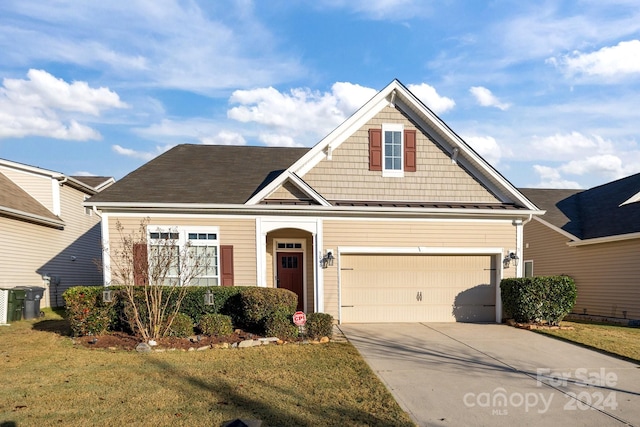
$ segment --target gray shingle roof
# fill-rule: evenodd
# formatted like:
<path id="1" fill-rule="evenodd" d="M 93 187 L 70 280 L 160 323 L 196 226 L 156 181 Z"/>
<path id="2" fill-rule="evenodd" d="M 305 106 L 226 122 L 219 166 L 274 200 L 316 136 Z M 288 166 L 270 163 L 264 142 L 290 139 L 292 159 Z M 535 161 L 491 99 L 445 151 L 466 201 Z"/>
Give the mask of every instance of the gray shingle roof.
<path id="1" fill-rule="evenodd" d="M 74 179 L 81 182 L 89 187 L 96 188 L 103 184 L 107 181 L 111 179 L 111 177 L 97 176 L 70 176 Z"/>
<path id="2" fill-rule="evenodd" d="M 243 204 L 254 194 L 270 182 L 306 153 L 307 148 L 202 145 L 183 144 L 175 147 L 142 166 L 91 198 L 88 202 L 105 202 L 182 203 Z"/>
<path id="3" fill-rule="evenodd" d="M 628 177 L 586 190 L 520 189 L 522 193 L 539 207 L 548 211 L 541 219 L 572 234 L 580 239 L 587 239 L 619 235 L 640 232 L 640 202 L 619 206 L 640 191 L 640 173 Z"/>

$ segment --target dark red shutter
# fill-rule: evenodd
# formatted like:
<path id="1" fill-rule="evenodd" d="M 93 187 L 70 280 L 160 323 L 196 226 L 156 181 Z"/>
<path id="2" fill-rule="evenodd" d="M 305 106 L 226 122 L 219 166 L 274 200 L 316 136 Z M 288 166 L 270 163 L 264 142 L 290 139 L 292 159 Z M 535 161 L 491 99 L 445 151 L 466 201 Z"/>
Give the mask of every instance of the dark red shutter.
<path id="1" fill-rule="evenodd" d="M 407 172 L 416 172 L 416 130 L 404 130 L 404 170 Z"/>
<path id="2" fill-rule="evenodd" d="M 234 286 L 234 272 L 233 249 L 233 245 L 220 245 L 220 262 L 221 266 L 220 270 L 221 280 L 221 286 Z"/>
<path id="3" fill-rule="evenodd" d="M 147 244 L 143 243 L 137 243 L 133 245 L 133 273 L 134 285 L 142 286 L 148 284 L 148 259 Z"/>
<path id="4" fill-rule="evenodd" d="M 382 129 L 369 129 L 369 170 L 374 171 L 381 171 L 382 169 Z"/>

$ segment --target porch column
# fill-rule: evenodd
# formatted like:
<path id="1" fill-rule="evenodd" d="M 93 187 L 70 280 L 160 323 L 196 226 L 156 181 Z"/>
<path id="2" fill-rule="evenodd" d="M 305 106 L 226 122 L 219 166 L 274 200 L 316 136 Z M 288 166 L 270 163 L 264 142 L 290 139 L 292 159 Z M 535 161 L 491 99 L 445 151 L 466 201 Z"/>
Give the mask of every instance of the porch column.
<path id="1" fill-rule="evenodd" d="M 256 218 L 256 283 L 258 287 L 266 287 L 267 282 L 266 277 L 266 249 L 267 235 L 262 230 L 262 222 L 260 218 Z"/>
<path id="2" fill-rule="evenodd" d="M 314 246 L 314 268 L 316 272 L 315 277 L 315 289 L 314 287 L 315 304 L 314 308 L 316 312 L 324 312 L 324 271 L 319 264 L 323 254 L 323 223 L 321 219 L 318 219 L 316 223 L 316 232 L 313 236 Z"/>

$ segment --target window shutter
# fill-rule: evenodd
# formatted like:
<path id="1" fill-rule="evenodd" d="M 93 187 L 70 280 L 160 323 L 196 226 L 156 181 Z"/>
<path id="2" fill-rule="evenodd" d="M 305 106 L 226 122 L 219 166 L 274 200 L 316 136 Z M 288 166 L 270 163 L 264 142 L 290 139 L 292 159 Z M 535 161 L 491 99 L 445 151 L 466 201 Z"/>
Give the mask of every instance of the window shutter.
<path id="1" fill-rule="evenodd" d="M 416 172 L 416 130 L 405 130 L 404 135 L 404 170 L 407 172 Z"/>
<path id="2" fill-rule="evenodd" d="M 369 170 L 374 171 L 382 171 L 382 129 L 369 129 Z"/>
<path id="3" fill-rule="evenodd" d="M 143 286 L 148 284 L 148 251 L 146 243 L 135 243 L 133 246 L 133 273 L 134 285 Z"/>
<path id="4" fill-rule="evenodd" d="M 233 245 L 220 245 L 220 259 L 221 269 L 220 267 L 221 285 L 224 286 L 234 286 L 234 272 L 233 249 Z"/>

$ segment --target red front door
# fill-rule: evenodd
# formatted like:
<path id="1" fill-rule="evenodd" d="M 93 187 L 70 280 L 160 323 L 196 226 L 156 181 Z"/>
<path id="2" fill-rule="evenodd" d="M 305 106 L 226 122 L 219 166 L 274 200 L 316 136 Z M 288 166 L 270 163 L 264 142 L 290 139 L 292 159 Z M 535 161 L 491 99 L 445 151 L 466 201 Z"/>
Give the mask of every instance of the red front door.
<path id="1" fill-rule="evenodd" d="M 297 294 L 298 296 L 298 303 L 297 310 L 302 311 L 304 302 L 303 295 L 303 254 L 300 252 L 277 252 L 277 287 L 287 289 Z"/>

